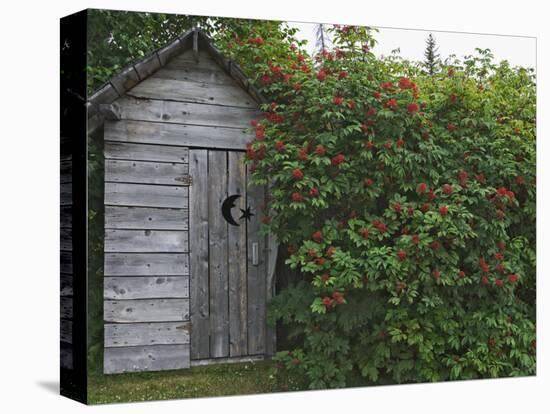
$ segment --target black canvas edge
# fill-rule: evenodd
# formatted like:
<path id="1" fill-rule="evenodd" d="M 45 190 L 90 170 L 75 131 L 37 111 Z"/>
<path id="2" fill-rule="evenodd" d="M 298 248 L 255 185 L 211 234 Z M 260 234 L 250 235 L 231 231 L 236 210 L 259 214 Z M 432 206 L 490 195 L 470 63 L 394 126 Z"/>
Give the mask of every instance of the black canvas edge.
<path id="1" fill-rule="evenodd" d="M 87 246 L 87 154 L 86 71 L 87 29 L 88 11 L 84 10 L 60 19 L 60 65 L 61 69 L 60 88 L 60 133 L 61 153 L 72 155 L 72 247 L 73 279 L 72 358 L 72 369 L 60 367 L 60 394 L 67 397 L 86 404 L 87 400 Z"/>

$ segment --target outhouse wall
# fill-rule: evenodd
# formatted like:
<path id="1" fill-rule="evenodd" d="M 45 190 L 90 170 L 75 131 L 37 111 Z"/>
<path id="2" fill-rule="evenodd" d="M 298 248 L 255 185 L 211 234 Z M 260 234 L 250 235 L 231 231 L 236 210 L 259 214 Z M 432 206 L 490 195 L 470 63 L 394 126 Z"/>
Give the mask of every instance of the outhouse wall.
<path id="1" fill-rule="evenodd" d="M 61 138 L 60 155 L 60 259 L 60 367 L 67 369 L 73 369 L 73 267 L 73 261 L 72 252 L 73 248 L 72 237 L 72 210 L 73 206 L 72 187 L 72 153 L 69 147 L 70 145 L 69 138 Z"/>
<path id="2" fill-rule="evenodd" d="M 248 309 L 230 309 L 242 303 L 243 289 L 231 289 L 232 282 L 228 273 L 222 279 L 204 279 L 204 244 L 212 243 L 213 233 L 208 231 L 209 214 L 202 209 L 200 195 L 208 193 L 210 185 L 207 177 L 217 169 L 226 175 L 230 164 L 241 173 L 246 188 L 246 171 L 242 165 L 243 151 L 253 137 L 244 132 L 252 119 L 258 119 L 257 102 L 205 51 L 189 50 L 172 58 L 168 63 L 161 62 L 158 54 L 135 70 L 141 76 L 125 78 L 137 84 L 113 103 L 120 112 L 120 120 L 107 120 L 104 127 L 105 185 L 104 339 L 104 372 L 109 373 L 186 368 L 190 366 L 250 358 L 261 358 L 271 352 L 270 334 L 265 321 L 267 298 L 272 294 L 268 279 L 267 239 L 255 229 L 252 237 L 257 237 L 260 248 L 260 265 L 243 280 Z M 222 304 L 244 321 L 246 347 L 239 345 L 231 346 L 231 320 L 223 321 L 223 326 L 216 328 L 208 317 L 212 291 L 224 296 Z M 227 334 L 229 346 L 212 346 L 213 332 Z M 264 197 L 263 189 L 242 189 L 255 194 L 255 200 Z M 254 220 L 259 220 L 260 202 Z M 239 331 L 240 344 L 243 333 Z"/>

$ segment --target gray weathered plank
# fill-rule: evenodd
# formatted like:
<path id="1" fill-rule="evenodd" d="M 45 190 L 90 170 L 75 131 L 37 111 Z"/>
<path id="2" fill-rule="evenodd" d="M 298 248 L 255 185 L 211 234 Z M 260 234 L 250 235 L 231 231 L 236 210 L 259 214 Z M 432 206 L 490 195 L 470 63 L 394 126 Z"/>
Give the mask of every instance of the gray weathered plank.
<path id="1" fill-rule="evenodd" d="M 228 253 L 227 237 L 228 225 L 221 213 L 222 204 L 227 196 L 227 151 L 208 151 L 208 179 L 209 243 L 209 262 L 210 322 L 210 351 L 211 357 L 223 357 L 229 355 L 229 337 L 228 290 L 228 271 L 227 267 Z"/>
<path id="2" fill-rule="evenodd" d="M 161 66 L 165 65 L 176 56 L 183 51 L 183 44 L 178 37 L 161 49 L 157 51 L 157 54 L 161 63 Z"/>
<path id="3" fill-rule="evenodd" d="M 60 296 L 72 296 L 73 294 L 73 278 L 72 274 L 61 273 L 60 276 Z"/>
<path id="4" fill-rule="evenodd" d="M 190 226 L 189 234 L 190 252 L 190 287 L 191 319 L 193 330 L 191 337 L 191 359 L 210 358 L 209 341 L 209 289 L 208 280 L 209 276 L 208 249 L 208 199 L 206 195 L 209 187 L 208 182 L 208 150 L 190 150 L 190 173 L 193 178 L 193 184 L 190 188 L 189 220 Z"/>
<path id="5" fill-rule="evenodd" d="M 120 113 L 120 109 L 116 103 L 112 103 L 108 104 L 100 104 L 99 107 L 99 113 L 105 118 L 103 119 L 115 120 L 117 121 L 121 119 Z"/>
<path id="6" fill-rule="evenodd" d="M 190 330 L 191 326 L 189 322 L 158 322 L 156 323 L 109 324 L 105 324 L 104 337 L 104 347 L 111 347 L 134 346 L 158 345 L 189 344 Z"/>
<path id="7" fill-rule="evenodd" d="M 192 49 L 173 58 L 164 68 L 178 69 L 194 67 L 192 68 L 205 69 L 218 70 L 223 73 L 224 72 L 221 66 L 218 65 L 209 53 L 203 50 L 199 50 L 199 56 L 198 63 L 193 55 Z"/>
<path id="8" fill-rule="evenodd" d="M 164 100 L 174 100 L 178 101 L 211 104 L 249 108 L 256 108 L 257 104 L 243 89 L 236 84 L 232 85 L 222 85 L 167 79 L 154 77 L 150 77 L 136 86 L 131 90 L 127 92 L 128 95 L 141 98 L 148 98 Z"/>
<path id="9" fill-rule="evenodd" d="M 68 251 L 72 251 L 73 247 L 72 242 L 72 228 L 60 228 L 60 249 L 63 250 Z"/>
<path id="10" fill-rule="evenodd" d="M 265 355 L 250 355 L 248 356 L 235 357 L 217 358 L 205 359 L 195 360 L 191 360 L 191 367 L 200 366 L 204 366 L 224 364 L 247 363 L 252 363 L 265 360 Z"/>
<path id="11" fill-rule="evenodd" d="M 110 83 L 106 83 L 97 91 L 93 95 L 88 98 L 88 105 L 89 117 L 92 116 L 93 112 L 97 110 L 97 109 L 101 103 L 110 103 L 117 99 L 119 95 L 116 89 Z"/>
<path id="12" fill-rule="evenodd" d="M 72 226 L 72 206 L 68 205 L 66 206 L 61 206 L 60 211 L 60 227 L 65 228 L 71 228 Z"/>
<path id="13" fill-rule="evenodd" d="M 130 97 L 124 97 L 117 101 L 121 111 L 121 119 L 128 120 L 171 123 L 246 129 L 250 127 L 250 120 L 257 119 L 262 115 L 257 110 L 241 108 L 182 102 L 142 99 L 138 99 Z"/>
<path id="14" fill-rule="evenodd" d="M 160 60 L 156 52 L 154 52 L 145 59 L 135 64 L 134 67 L 139 76 L 141 80 L 145 79 L 159 69 L 161 65 Z"/>
<path id="15" fill-rule="evenodd" d="M 156 78 L 167 79 L 191 82 L 204 83 L 215 85 L 234 85 L 235 81 L 218 67 L 216 63 L 202 65 L 202 67 L 198 67 L 193 63 L 182 63 L 184 64 L 166 66 L 159 70 L 155 75 Z"/>
<path id="16" fill-rule="evenodd" d="M 133 207 L 105 206 L 105 229 L 145 229 L 168 230 L 188 230 L 188 209 L 182 209 L 153 208 L 141 207 Z"/>
<path id="17" fill-rule="evenodd" d="M 266 247 L 265 236 L 260 234 L 260 225 L 261 211 L 264 201 L 264 188 L 249 184 L 247 191 L 247 203 L 254 215 L 248 224 L 247 229 L 248 280 L 247 286 L 248 292 L 248 354 L 261 354 L 265 352 L 266 330 L 266 262 L 265 251 Z M 258 265 L 253 265 L 253 245 L 257 243 L 258 261 Z M 247 166 L 247 177 L 251 176 L 249 168 Z"/>
<path id="18" fill-rule="evenodd" d="M 145 162 L 141 161 L 108 160 L 105 160 L 105 181 L 118 182 L 169 185 L 174 185 L 181 186 L 188 173 L 188 164 L 172 163 Z"/>
<path id="19" fill-rule="evenodd" d="M 262 95 L 261 95 L 259 90 L 252 84 L 248 84 L 248 92 L 259 104 L 263 104 L 268 102 L 266 98 Z"/>
<path id="20" fill-rule="evenodd" d="M 189 280 L 188 276 L 153 276 L 149 277 L 141 276 L 135 277 L 104 277 L 104 298 L 116 300 L 131 299 L 175 298 L 189 298 Z"/>
<path id="21" fill-rule="evenodd" d="M 174 124 L 153 122 L 121 120 L 123 121 L 106 121 L 105 124 L 107 132 L 105 136 L 108 141 L 126 142 L 146 144 L 156 144 L 160 146 L 192 146 L 204 148 L 213 148 L 245 150 L 246 144 L 252 141 L 253 137 L 250 133 L 244 133 L 241 129 L 209 126 Z M 160 153 L 163 149 L 158 147 L 158 153 L 148 154 L 153 148 L 134 147 L 135 153 L 131 153 L 130 159 L 128 147 L 113 146 L 114 142 L 106 143 L 105 156 L 109 158 L 177 162 L 179 155 L 174 149 L 164 149 L 168 152 Z M 182 162 L 187 162 L 185 157 Z"/>
<path id="22" fill-rule="evenodd" d="M 213 58 L 207 51 L 202 49 L 199 46 L 199 56 L 198 63 L 191 49 L 175 57 L 168 63 L 165 67 L 177 69 L 184 67 L 195 67 L 199 69 L 209 68 L 213 68 L 219 70 L 223 73 L 223 68 L 217 64 Z"/>
<path id="23" fill-rule="evenodd" d="M 129 372 L 156 371 L 189 368 L 190 364 L 189 355 L 189 345 L 185 344 L 179 344 L 177 345 L 164 345 L 129 347 L 119 347 L 105 348 L 104 353 L 104 373 L 108 374 Z"/>
<path id="24" fill-rule="evenodd" d="M 129 89 L 136 85 L 139 81 L 139 77 L 136 71 L 133 66 L 132 66 L 125 69 L 120 73 L 110 80 L 113 86 L 121 96 Z"/>
<path id="25" fill-rule="evenodd" d="M 104 118 L 102 114 L 98 113 L 92 116 L 88 115 L 87 126 L 87 132 L 88 136 L 92 136 L 92 135 L 97 133 L 99 129 L 103 126 L 104 122 Z"/>
<path id="26" fill-rule="evenodd" d="M 188 231 L 156 230 L 130 230 L 108 229 L 105 232 L 105 252 L 147 253 L 162 252 L 166 253 L 170 252 L 179 253 L 183 253 L 188 251 Z"/>
<path id="27" fill-rule="evenodd" d="M 64 319 L 60 319 L 60 341 L 72 344 L 73 342 L 73 334 L 72 336 L 73 328 L 73 322 L 69 320 Z"/>
<path id="28" fill-rule="evenodd" d="M 60 269 L 61 273 L 65 273 L 72 274 L 73 270 L 72 257 L 72 252 L 68 251 L 61 251 L 60 254 Z"/>
<path id="29" fill-rule="evenodd" d="M 199 43 L 198 38 L 199 40 L 199 34 L 197 30 L 195 30 L 193 34 L 193 45 L 192 52 L 196 62 L 198 63 L 199 59 Z"/>
<path id="30" fill-rule="evenodd" d="M 73 298 L 71 297 L 63 296 L 61 297 L 60 298 L 60 317 L 63 318 L 68 319 L 72 319 L 73 315 Z"/>
<path id="31" fill-rule="evenodd" d="M 188 152 L 187 148 L 183 147 L 164 145 L 148 145 L 137 143 L 115 142 L 106 141 L 104 152 L 106 159 L 113 159 L 151 161 L 174 163 L 187 163 L 188 159 Z M 120 134 L 116 131 L 110 130 L 111 133 L 105 135 L 106 140 L 111 139 L 114 141 L 119 141 L 134 140 L 142 134 L 148 134 L 143 129 L 147 130 L 151 128 L 138 128 L 141 132 L 136 132 L 136 136 L 132 135 L 131 128 L 128 127 L 129 131 L 125 130 Z M 162 140 L 156 139 L 149 139 L 155 144 L 162 144 Z M 118 121 L 118 123 L 123 123 L 126 121 Z"/>
<path id="32" fill-rule="evenodd" d="M 228 279 L 229 301 L 229 348 L 231 356 L 247 355 L 247 295 L 246 290 L 247 286 L 246 251 L 246 224 L 245 220 L 239 220 L 239 226 L 228 225 Z M 234 214 L 246 209 L 246 171 L 243 162 L 244 154 L 237 152 L 228 152 L 228 195 L 238 194 L 242 196 L 235 201 Z"/>
<path id="33" fill-rule="evenodd" d="M 230 61 L 228 67 L 229 65 L 229 71 L 231 76 L 237 83 L 241 87 L 246 90 L 248 90 L 249 84 L 249 80 L 248 78 L 240 68 L 232 61 Z"/>
<path id="34" fill-rule="evenodd" d="M 72 195 L 72 185 L 71 181 L 66 183 L 62 183 L 60 186 L 60 204 L 63 206 L 67 205 L 71 205 L 73 204 Z"/>
<path id="35" fill-rule="evenodd" d="M 178 74 L 176 79 L 180 80 L 184 80 L 214 84 L 235 84 L 233 80 L 219 64 L 207 53 L 203 52 L 199 52 L 199 58 L 198 62 L 188 53 L 183 54 L 176 57 L 167 65 L 155 74 L 155 77 L 164 77 L 165 73 L 159 73 L 165 70 Z"/>
<path id="36" fill-rule="evenodd" d="M 230 64 L 230 60 L 222 54 L 222 52 L 212 44 L 212 42 L 205 36 L 201 36 L 201 49 L 206 51 L 210 56 L 213 59 L 220 65 L 220 67 L 229 72 Z"/>
<path id="37" fill-rule="evenodd" d="M 155 275 L 164 276 L 189 275 L 189 254 L 141 253 L 105 253 L 104 258 L 104 276 L 157 276 Z"/>
<path id="38" fill-rule="evenodd" d="M 65 369 L 73 369 L 73 349 L 72 345 L 64 342 L 60 342 L 60 366 Z"/>
<path id="39" fill-rule="evenodd" d="M 135 300 L 104 300 L 104 320 L 107 322 L 123 323 L 140 322 L 168 322 L 189 321 L 189 299 L 137 299 Z"/>
<path id="40" fill-rule="evenodd" d="M 105 205 L 111 205 L 145 207 L 156 207 L 177 208 L 184 209 L 188 207 L 188 187 L 150 185 L 140 184 L 110 183 L 108 181 L 105 185 Z"/>

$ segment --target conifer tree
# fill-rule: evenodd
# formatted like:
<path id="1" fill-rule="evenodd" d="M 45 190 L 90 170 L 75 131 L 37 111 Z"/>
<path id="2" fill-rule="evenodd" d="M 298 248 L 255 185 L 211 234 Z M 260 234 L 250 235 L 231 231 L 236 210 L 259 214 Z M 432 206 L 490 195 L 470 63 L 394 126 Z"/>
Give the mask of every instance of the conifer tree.
<path id="1" fill-rule="evenodd" d="M 331 43 L 330 38 L 327 32 L 324 24 L 316 24 L 314 29 L 315 33 L 316 41 L 315 47 L 318 53 L 320 53 L 324 50 L 326 50 L 330 47 Z"/>
<path id="2" fill-rule="evenodd" d="M 435 73 L 437 66 L 439 63 L 439 54 L 437 53 L 438 49 L 435 39 L 431 33 L 430 33 L 426 41 L 426 48 L 424 53 L 425 59 L 423 63 L 427 73 L 431 76 Z"/>

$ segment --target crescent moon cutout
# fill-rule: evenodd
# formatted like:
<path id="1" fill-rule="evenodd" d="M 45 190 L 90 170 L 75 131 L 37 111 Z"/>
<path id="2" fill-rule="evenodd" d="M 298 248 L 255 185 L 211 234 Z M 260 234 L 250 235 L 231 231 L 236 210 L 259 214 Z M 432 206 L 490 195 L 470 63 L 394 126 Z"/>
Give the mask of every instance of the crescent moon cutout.
<path id="1" fill-rule="evenodd" d="M 224 219 L 230 224 L 235 226 L 239 226 L 239 223 L 236 222 L 233 217 L 231 211 L 234 206 L 235 208 L 235 200 L 236 200 L 242 196 L 238 194 L 237 194 L 227 197 L 223 202 L 221 208 Z"/>

